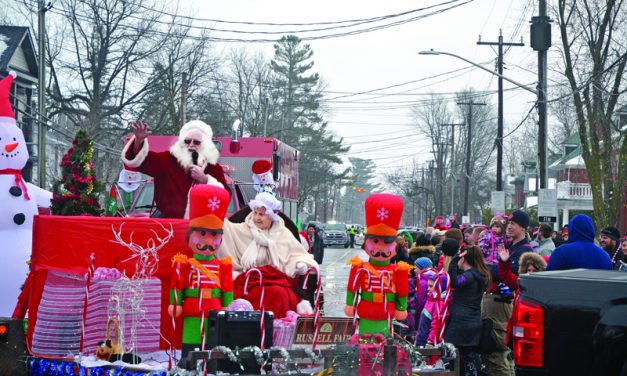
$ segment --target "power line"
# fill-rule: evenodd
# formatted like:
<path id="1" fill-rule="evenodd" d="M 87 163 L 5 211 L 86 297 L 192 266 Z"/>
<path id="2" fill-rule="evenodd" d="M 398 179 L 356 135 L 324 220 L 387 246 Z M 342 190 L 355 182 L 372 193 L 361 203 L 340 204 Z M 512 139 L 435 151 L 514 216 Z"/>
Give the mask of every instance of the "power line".
<path id="1" fill-rule="evenodd" d="M 475 0 L 467 0 L 459 4 L 454 4 L 446 8 L 430 12 L 423 15 L 417 16 L 404 20 L 397 21 L 382 25 L 374 26 L 362 29 L 350 31 L 312 36 L 307 36 L 299 37 L 300 40 L 304 41 L 328 39 L 356 35 L 380 30 L 401 25 L 412 22 L 448 11 L 474 1 Z M 276 43 L 279 39 L 249 39 L 235 38 L 213 37 L 208 36 L 204 37 L 193 36 L 185 34 L 180 34 L 151 29 L 144 29 L 131 25 L 120 24 L 117 27 L 124 29 L 128 29 L 163 36 L 174 36 L 186 39 L 197 40 L 206 40 L 220 42 L 234 42 L 257 43 Z M 64 16 L 69 16 L 89 22 L 94 22 L 91 18 L 87 16 L 75 14 L 68 14 L 68 11 L 63 10 L 61 11 L 53 9 L 51 12 Z M 205 31 L 220 31 L 210 28 L 205 27 L 199 29 Z M 443 4 L 456 3 L 462 0 L 453 0 Z M 156 21 L 138 18 L 143 21 Z M 127 18 L 136 17 L 134 15 Z"/>

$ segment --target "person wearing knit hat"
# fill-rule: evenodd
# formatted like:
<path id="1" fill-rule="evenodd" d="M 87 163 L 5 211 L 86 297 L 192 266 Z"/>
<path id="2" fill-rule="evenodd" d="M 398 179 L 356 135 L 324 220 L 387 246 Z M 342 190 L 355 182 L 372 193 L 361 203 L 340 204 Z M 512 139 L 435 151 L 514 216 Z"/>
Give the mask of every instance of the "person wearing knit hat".
<path id="1" fill-rule="evenodd" d="M 187 353 L 202 345 L 202 331 L 207 328 L 209 311 L 225 310 L 233 299 L 232 261 L 230 257 L 218 259 L 216 254 L 222 242 L 223 225 L 230 199 L 229 193 L 223 188 L 212 185 L 198 184 L 190 189 L 189 202 L 189 209 L 190 217 L 188 235 L 188 246 L 193 252 L 192 259 L 180 253 L 172 257 L 173 273 L 171 281 L 170 302 L 168 310 L 169 315 L 175 318 L 183 316 L 182 359 L 185 359 Z"/>
<path id="2" fill-rule="evenodd" d="M 521 210 L 517 209 L 512 212 L 513 213 L 509 216 L 509 220 L 510 224 L 512 222 L 517 224 L 521 227 L 526 231 L 529 226 L 530 219 L 527 213 Z"/>
<path id="3" fill-rule="evenodd" d="M 486 366 L 486 373 L 492 375 L 513 375 L 513 365 L 509 354 L 511 350 L 505 345 L 508 322 L 512 314 L 513 305 L 510 299 L 504 299 L 499 292 L 499 283 L 503 283 L 498 276 L 498 264 L 488 264 L 493 283 L 488 289 L 488 293 L 484 294 L 481 308 L 483 317 L 492 319 L 494 324 L 494 332 L 498 341 L 498 347 L 496 351 L 483 355 L 483 360 Z M 511 243 L 508 248 L 511 273 L 518 275 L 519 262 L 522 255 L 533 250 L 527 236 L 527 229 L 529 225 L 529 217 L 527 213 L 517 208 L 509 217 L 505 235 L 510 239 Z M 500 250 L 506 247 L 502 244 L 496 249 Z"/>
<path id="4" fill-rule="evenodd" d="M 53 194 L 25 181 L 21 172 L 29 160 L 29 154 L 23 132 L 17 125 L 10 97 L 11 89 L 17 74 L 13 71 L 0 81 L 0 240 L 3 250 L 2 254 L 3 262 L 0 271 L 0 283 L 3 293 L 3 298 L 0 303 L 0 316 L 11 317 L 20 294 L 20 286 L 24 283 L 29 270 L 25 262 L 30 259 L 33 240 L 32 232 L 34 216 L 38 213 L 38 207 L 48 207 Z"/>
<path id="5" fill-rule="evenodd" d="M 152 215 L 156 217 L 177 218 L 188 218 L 187 212 L 189 191 L 194 184 L 209 184 L 226 188 L 227 184 L 223 168 L 218 162 L 220 154 L 212 140 L 213 134 L 211 126 L 199 120 L 192 120 L 185 124 L 180 130 L 177 141 L 167 151 L 157 152 L 150 150 L 148 136 L 152 134 L 146 122 L 138 121 L 132 125 L 133 135 L 123 148 L 121 158 L 124 166 L 153 177 L 154 181 L 154 200 L 157 211 Z"/>
<path id="6" fill-rule="evenodd" d="M 599 242 L 601 246 L 609 255 L 613 265 L 614 270 L 618 270 L 624 257 L 620 249 L 620 231 L 615 227 L 610 226 L 602 229 L 599 236 Z"/>
<path id="7" fill-rule="evenodd" d="M 369 196 L 365 202 L 366 223 L 367 233 L 362 248 L 369 255 L 369 260 L 365 262 L 357 256 L 347 262 L 351 267 L 347 287 L 345 314 L 350 317 L 359 315 L 359 334 L 382 334 L 386 336 L 390 334 L 391 324 L 391 319 L 404 320 L 407 316 L 408 280 L 411 269 L 410 265 L 402 261 L 397 264 L 392 264 L 391 260 L 396 254 L 396 245 L 395 241 L 402 214 L 404 204 L 401 198 L 393 194 L 381 193 Z M 355 306 L 357 295 L 362 296 L 356 308 Z"/>
<path id="8" fill-rule="evenodd" d="M 484 231 L 477 244 L 482 251 L 486 264 L 491 264 L 496 265 L 498 260 L 498 248 L 506 243 L 506 235 L 507 219 L 500 215 L 496 215 L 492 219 L 488 230 Z"/>
<path id="9" fill-rule="evenodd" d="M 272 163 L 267 160 L 257 160 L 252 164 L 251 169 L 253 174 L 252 179 L 254 186 L 255 191 L 260 192 L 268 192 L 272 193 L 275 183 L 273 176 L 272 169 Z"/>
<path id="10" fill-rule="evenodd" d="M 420 271 L 424 269 L 432 268 L 433 264 L 432 260 L 427 257 L 420 257 L 414 261 L 414 265 L 418 271 Z"/>

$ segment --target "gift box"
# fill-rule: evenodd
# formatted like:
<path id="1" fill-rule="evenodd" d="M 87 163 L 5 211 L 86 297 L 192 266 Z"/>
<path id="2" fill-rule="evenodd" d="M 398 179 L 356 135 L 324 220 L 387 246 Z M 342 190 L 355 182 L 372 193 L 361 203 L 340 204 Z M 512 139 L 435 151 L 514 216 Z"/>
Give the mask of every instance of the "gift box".
<path id="1" fill-rule="evenodd" d="M 32 346 L 32 353 L 44 356 L 59 357 L 72 356 L 80 351 L 80 339 L 82 318 L 86 288 L 86 281 L 82 277 L 50 270 L 47 277 L 38 309 L 38 315 L 33 335 Z"/>
<path id="2" fill-rule="evenodd" d="M 297 318 L 300 316 L 297 313 L 292 311 L 288 311 L 286 317 L 279 319 L 275 319 L 273 323 L 273 345 L 287 349 L 291 348 L 293 344 Z"/>
<path id="3" fill-rule="evenodd" d="M 106 329 L 110 314 L 124 313 L 115 318 L 119 320 L 122 338 L 128 350 L 134 345 L 132 351 L 136 353 L 147 353 L 159 350 L 159 331 L 161 311 L 161 283 L 159 279 L 136 280 L 122 280 L 120 272 L 114 269 L 97 268 L 90 285 L 83 343 L 83 354 L 94 354 L 98 343 L 107 337 Z M 33 332 L 32 353 L 41 356 L 64 357 L 79 353 L 86 289 L 86 281 L 84 277 L 54 271 L 50 271 L 47 276 L 38 310 L 37 321 Z M 110 299 L 114 294 L 119 305 L 113 311 Z"/>

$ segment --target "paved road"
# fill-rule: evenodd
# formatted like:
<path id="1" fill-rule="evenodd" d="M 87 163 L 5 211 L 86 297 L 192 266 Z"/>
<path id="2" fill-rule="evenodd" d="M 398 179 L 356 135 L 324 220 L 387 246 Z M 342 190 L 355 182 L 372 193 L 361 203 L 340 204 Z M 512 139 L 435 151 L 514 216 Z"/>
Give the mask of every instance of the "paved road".
<path id="1" fill-rule="evenodd" d="M 327 247 L 325 249 L 323 262 L 321 266 L 323 282 L 324 300 L 324 316 L 334 316 L 345 317 L 344 312 L 346 290 L 350 268 L 346 263 L 351 257 L 358 256 L 367 261 L 366 253 L 359 248 L 347 249 L 336 247 L 331 248 Z"/>

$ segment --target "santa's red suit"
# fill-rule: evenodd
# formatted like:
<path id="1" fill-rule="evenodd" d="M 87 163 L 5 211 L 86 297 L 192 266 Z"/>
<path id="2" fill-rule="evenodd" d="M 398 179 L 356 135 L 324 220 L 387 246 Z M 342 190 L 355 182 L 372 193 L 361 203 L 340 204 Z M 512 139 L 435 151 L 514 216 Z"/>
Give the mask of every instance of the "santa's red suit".
<path id="1" fill-rule="evenodd" d="M 157 208 L 166 218 L 183 218 L 187 207 L 188 193 L 194 182 L 188 170 L 182 166 L 170 151 L 158 152 L 149 151 L 148 139 L 144 141 L 139 152 L 135 155 L 134 148 L 135 138 L 133 137 L 124 148 L 122 158 L 125 165 L 154 178 L 154 199 Z M 226 188 L 227 184 L 222 167 L 214 161 L 209 161 L 204 169 L 204 173 L 209 176 L 210 182 L 214 179 Z"/>

